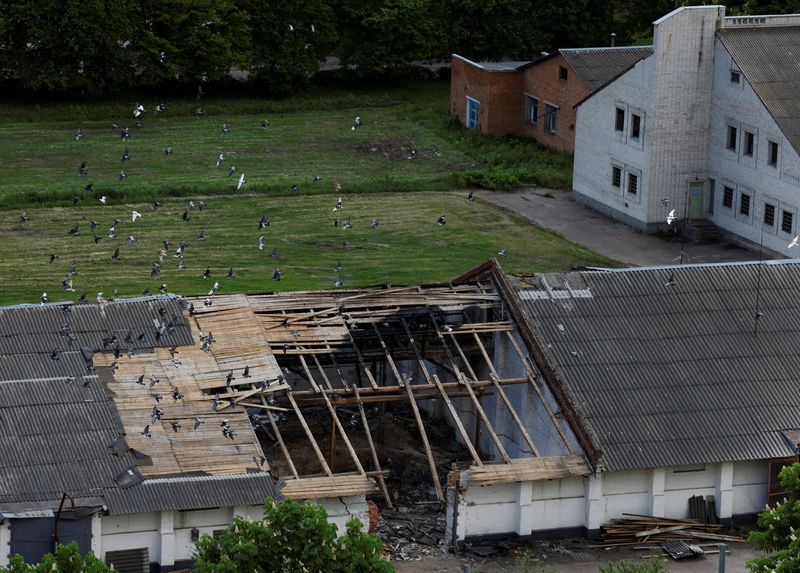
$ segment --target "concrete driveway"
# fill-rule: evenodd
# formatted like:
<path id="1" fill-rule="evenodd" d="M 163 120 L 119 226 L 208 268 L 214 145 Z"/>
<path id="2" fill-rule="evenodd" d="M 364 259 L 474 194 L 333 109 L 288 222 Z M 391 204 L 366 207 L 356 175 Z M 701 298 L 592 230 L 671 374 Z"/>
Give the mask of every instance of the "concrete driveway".
<path id="1" fill-rule="evenodd" d="M 681 254 L 681 243 L 650 235 L 645 235 L 611 219 L 575 201 L 572 192 L 557 191 L 540 188 L 530 188 L 515 192 L 476 191 L 475 196 L 516 213 L 544 228 L 554 231 L 569 241 L 580 244 L 597 253 L 631 266 L 652 266 L 678 264 Z M 684 244 L 684 263 L 703 263 L 759 260 L 759 253 L 721 240 L 714 243 L 701 244 L 691 243 Z"/>

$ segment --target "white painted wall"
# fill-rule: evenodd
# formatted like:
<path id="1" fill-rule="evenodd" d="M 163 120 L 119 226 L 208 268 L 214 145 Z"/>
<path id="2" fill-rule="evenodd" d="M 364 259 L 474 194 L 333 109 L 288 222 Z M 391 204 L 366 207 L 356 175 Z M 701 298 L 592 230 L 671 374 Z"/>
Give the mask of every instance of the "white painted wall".
<path id="1" fill-rule="evenodd" d="M 104 559 L 106 552 L 148 547 L 150 561 L 158 561 L 161 550 L 161 537 L 159 532 L 160 522 L 160 514 L 155 512 L 142 514 L 103 516 L 101 522 L 101 532 L 102 536 L 100 558 Z"/>
<path id="2" fill-rule="evenodd" d="M 626 514 L 661 515 L 674 518 L 688 518 L 688 499 L 697 495 L 714 495 L 720 518 L 760 512 L 767 500 L 767 461 L 748 461 L 603 473 L 593 476 L 482 486 L 469 484 L 467 475 L 462 474 L 456 525 L 458 539 L 505 533 L 522 535 L 567 528 L 581 527 L 596 531 L 603 523 Z M 453 498 L 449 498 L 447 512 L 448 530 L 452 531 Z"/>
<path id="3" fill-rule="evenodd" d="M 797 190 L 800 185 L 800 158 L 761 101 L 743 74 L 739 84 L 730 81 L 730 71 L 739 69 L 723 44 L 718 41 L 715 48 L 714 88 L 708 156 L 709 176 L 716 180 L 713 213 L 707 217 L 720 227 L 757 244 L 761 241 L 762 232 L 765 247 L 788 256 L 800 256 L 787 248 L 788 243 L 798 232 L 798 209 L 800 201 Z M 744 156 L 743 134 L 746 129 L 755 134 L 756 144 L 753 157 Z M 727 125 L 737 126 L 739 139 L 736 151 L 726 149 Z M 774 226 L 763 225 L 765 201 L 776 206 L 776 221 Z M 767 164 L 769 139 L 779 144 L 778 164 L 774 167 Z M 793 226 L 790 232 L 783 232 L 779 225 L 782 210 L 792 212 Z M 751 211 L 748 217 L 738 212 L 741 192 L 751 196 Z M 734 204 L 732 209 L 723 207 L 723 185 L 734 189 Z"/>

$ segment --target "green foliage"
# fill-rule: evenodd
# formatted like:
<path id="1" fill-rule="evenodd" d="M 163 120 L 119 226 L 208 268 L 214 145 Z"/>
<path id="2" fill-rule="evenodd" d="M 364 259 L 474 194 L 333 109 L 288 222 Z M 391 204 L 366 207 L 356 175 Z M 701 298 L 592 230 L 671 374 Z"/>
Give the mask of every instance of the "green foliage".
<path id="1" fill-rule="evenodd" d="M 621 561 L 609 563 L 605 565 L 601 565 L 599 569 L 600 573 L 667 573 L 666 562 L 660 558 L 654 558 L 641 561 Z"/>
<path id="2" fill-rule="evenodd" d="M 302 505 L 289 499 L 279 503 L 270 500 L 265 507 L 264 520 L 251 522 L 238 518 L 217 539 L 205 535 L 196 543 L 195 570 L 199 573 L 235 573 L 243 571 L 266 573 L 320 572 L 333 573 L 390 573 L 395 569 L 381 557 L 381 542 L 376 536 L 364 533 L 358 519 L 351 520 L 344 535 L 337 538 L 335 525 L 329 523 L 326 512 L 321 506 L 307 502 Z"/>
<path id="3" fill-rule="evenodd" d="M 773 508 L 768 507 L 759 514 L 756 528 L 750 534 L 749 539 L 757 551 L 769 553 L 748 561 L 748 570 L 754 572 L 795 573 L 800 570 L 800 544 L 798 530 L 800 530 L 800 464 L 795 463 L 784 468 L 779 475 L 780 481 L 788 497 Z"/>
<path id="4" fill-rule="evenodd" d="M 238 5 L 250 15 L 251 42 L 253 50 L 249 67 L 258 86 L 264 86 L 269 93 L 278 94 L 292 93 L 305 86 L 318 70 L 319 64 L 333 49 L 338 38 L 336 31 L 333 11 L 324 0 L 306 0 L 299 2 L 292 0 L 240 0 Z"/>
<path id="5" fill-rule="evenodd" d="M 77 542 L 57 546 L 55 554 L 46 554 L 39 564 L 26 564 L 23 558 L 19 555 L 13 555 L 9 568 L 0 568 L 0 573 L 49 573 L 55 571 L 61 573 L 108 573 L 110 570 L 106 564 L 89 552 L 85 558 L 81 557 Z"/>
<path id="6" fill-rule="evenodd" d="M 529 549 L 525 549 L 518 554 L 515 559 L 515 564 L 517 568 L 516 573 L 550 573 L 555 570 L 546 564 L 543 559 L 537 556 L 536 553 Z"/>

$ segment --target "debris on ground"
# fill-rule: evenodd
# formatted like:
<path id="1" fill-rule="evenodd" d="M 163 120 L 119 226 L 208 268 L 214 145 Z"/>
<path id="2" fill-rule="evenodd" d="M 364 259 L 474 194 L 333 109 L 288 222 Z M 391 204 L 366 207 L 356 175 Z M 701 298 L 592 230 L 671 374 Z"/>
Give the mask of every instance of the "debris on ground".
<path id="1" fill-rule="evenodd" d="M 614 519 L 602 526 L 601 542 L 590 547 L 605 548 L 628 546 L 644 546 L 649 544 L 658 545 L 666 541 L 677 540 L 697 544 L 698 540 L 720 542 L 745 542 L 743 537 L 732 535 L 727 535 L 722 533 L 723 526 L 718 524 L 704 524 L 692 519 L 674 519 L 651 516 L 631 515 L 625 513 L 625 517 Z"/>

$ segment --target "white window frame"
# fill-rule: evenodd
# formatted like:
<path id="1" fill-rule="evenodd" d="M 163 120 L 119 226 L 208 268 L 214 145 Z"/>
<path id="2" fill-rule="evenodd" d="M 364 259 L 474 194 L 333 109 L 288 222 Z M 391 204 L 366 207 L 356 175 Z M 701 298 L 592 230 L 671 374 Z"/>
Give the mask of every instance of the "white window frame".
<path id="1" fill-rule="evenodd" d="M 544 119 L 545 117 L 544 128 L 545 132 L 553 134 L 557 134 L 557 126 L 558 118 L 557 114 L 561 107 L 545 100 L 544 102 L 545 108 Z M 551 114 L 554 119 L 551 121 Z M 550 127 L 552 122 L 552 128 Z"/>
<path id="2" fill-rule="evenodd" d="M 626 169 L 624 164 L 620 162 L 612 160 L 611 163 L 611 171 L 609 180 L 609 184 L 612 192 L 619 193 L 620 195 L 624 194 L 626 186 Z M 613 183 L 614 179 L 614 168 L 619 169 L 620 173 L 620 185 L 616 187 Z"/>
<path id="3" fill-rule="evenodd" d="M 780 141 L 776 138 L 767 136 L 766 141 L 767 141 L 766 150 L 766 163 L 767 167 L 778 170 L 780 169 L 782 151 Z M 776 161 L 773 163 L 770 162 L 771 158 L 771 144 L 775 144 L 777 152 L 776 157 Z"/>
<path id="4" fill-rule="evenodd" d="M 779 204 L 779 211 L 780 219 L 778 223 L 778 228 L 780 232 L 784 235 L 789 236 L 794 236 L 797 228 L 797 213 L 796 209 L 786 204 Z M 783 228 L 784 213 L 789 213 L 792 217 L 792 222 L 790 231 L 786 232 Z"/>
<path id="5" fill-rule="evenodd" d="M 718 181 L 721 191 L 719 194 L 719 203 L 721 212 L 733 217 L 735 217 L 736 210 L 738 205 L 737 201 L 738 197 L 737 189 L 737 185 L 730 181 L 722 179 Z M 731 189 L 731 206 L 725 206 L 725 192 L 726 188 Z"/>
<path id="6" fill-rule="evenodd" d="M 525 99 L 525 109 L 526 117 L 525 122 L 530 125 L 538 126 L 539 108 L 539 98 L 525 92 L 526 101 Z M 531 113 L 532 109 L 535 112 L 532 118 Z"/>
<path id="7" fill-rule="evenodd" d="M 625 188 L 625 192 L 627 200 L 639 202 L 643 191 L 643 182 L 641 170 L 627 166 L 626 165 L 624 182 Z M 637 190 L 635 194 L 630 192 L 630 177 L 634 175 L 637 179 Z"/>
<path id="8" fill-rule="evenodd" d="M 467 128 L 472 129 L 478 129 L 479 125 L 480 103 L 478 99 L 466 96 L 467 103 L 466 107 L 466 111 L 465 124 Z M 475 114 L 474 123 L 472 123 L 471 110 L 471 104 L 476 104 L 477 110 Z"/>
<path id="9" fill-rule="evenodd" d="M 746 221 L 752 221 L 754 213 L 754 207 L 756 203 L 756 195 L 754 190 L 744 187 L 740 187 L 735 194 L 735 218 Z M 743 202 L 743 196 L 748 196 L 748 213 L 746 214 L 742 213 L 741 210 Z"/>
<path id="10" fill-rule="evenodd" d="M 766 197 L 762 202 L 762 207 L 760 215 L 760 218 L 763 228 L 769 232 L 774 234 L 779 226 L 781 213 L 781 206 L 779 201 L 777 201 L 770 197 Z M 773 207 L 774 211 L 773 216 L 773 221 L 772 226 L 765 221 L 765 217 L 768 205 Z"/>
<path id="11" fill-rule="evenodd" d="M 738 156 L 741 149 L 741 133 L 742 131 L 740 123 L 730 120 L 726 120 L 723 145 L 725 150 Z M 729 145 L 730 141 L 730 132 L 731 128 L 736 130 L 734 141 L 734 146 L 732 149 Z"/>

